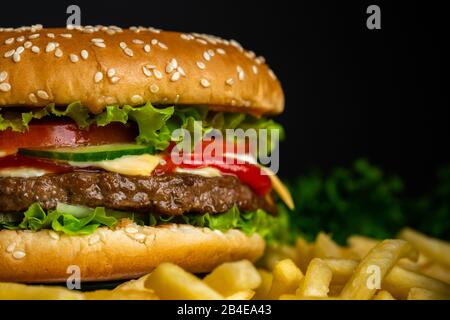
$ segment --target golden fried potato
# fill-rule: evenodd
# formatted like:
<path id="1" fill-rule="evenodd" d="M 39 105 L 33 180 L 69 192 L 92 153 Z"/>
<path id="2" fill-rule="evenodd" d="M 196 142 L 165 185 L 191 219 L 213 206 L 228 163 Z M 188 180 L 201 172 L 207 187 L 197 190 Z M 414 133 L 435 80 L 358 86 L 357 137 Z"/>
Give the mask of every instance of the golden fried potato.
<path id="1" fill-rule="evenodd" d="M 314 244 L 313 255 L 315 257 L 324 259 L 327 258 L 344 258 L 342 248 L 337 245 L 331 238 L 331 237 L 321 231 L 317 236 Z"/>
<path id="2" fill-rule="evenodd" d="M 300 285 L 296 292 L 297 295 L 305 297 L 328 297 L 329 287 L 332 277 L 332 271 L 328 265 L 320 258 L 314 258 L 309 265 L 305 276 L 302 280 Z"/>
<path id="3" fill-rule="evenodd" d="M 34 285 L 28 285 L 12 283 L 0 283 L 0 300 L 84 300 L 84 295 L 80 292 L 67 289 L 63 287 L 50 286 Z"/>
<path id="4" fill-rule="evenodd" d="M 217 267 L 203 279 L 205 283 L 216 291 L 224 296 L 230 296 L 236 293 L 250 289 L 256 289 L 261 283 L 261 277 L 254 265 L 249 260 L 241 260 L 243 261 L 224 263 Z"/>
<path id="5" fill-rule="evenodd" d="M 405 228 L 399 233 L 399 238 L 403 239 L 409 242 L 416 248 L 425 255 L 431 258 L 438 263 L 450 268 L 450 243 L 437 239 L 429 237 L 416 231 L 409 228 Z"/>
<path id="6" fill-rule="evenodd" d="M 169 263 L 162 263 L 148 276 L 144 283 L 145 288 L 153 290 L 158 297 L 162 299 L 175 300 L 220 300 L 224 297 L 192 274 L 187 272 L 176 265 Z"/>
<path id="7" fill-rule="evenodd" d="M 424 275 L 398 267 L 394 267 L 385 278 L 382 283 L 382 288 L 388 291 L 395 297 L 399 299 L 406 299 L 408 295 L 411 288 L 421 288 L 446 295 L 450 294 L 450 285 L 436 279 L 434 279 Z"/>
<path id="8" fill-rule="evenodd" d="M 144 285 L 145 281 L 149 275 L 150 274 L 147 274 L 137 279 L 131 280 L 128 281 L 121 284 L 112 290 L 118 291 L 116 290 L 128 290 L 130 289 L 135 290 L 148 291 L 148 289 L 146 289 Z"/>
<path id="9" fill-rule="evenodd" d="M 272 285 L 272 281 L 273 277 L 272 273 L 267 271 L 263 269 L 258 269 L 261 279 L 261 283 L 259 287 L 255 289 L 255 294 L 253 298 L 255 300 L 265 300 L 269 299 L 269 296 L 268 296 L 270 289 Z"/>
<path id="10" fill-rule="evenodd" d="M 353 251 L 356 255 L 358 259 L 363 259 L 379 242 L 378 240 L 372 239 L 364 236 L 354 235 L 355 236 L 351 236 L 347 239 L 347 243 L 349 246 L 351 251 Z"/>
<path id="11" fill-rule="evenodd" d="M 280 295 L 294 293 L 299 286 L 300 281 L 303 277 L 303 274 L 299 268 L 295 265 L 293 261 L 289 259 L 285 259 L 276 264 L 273 270 L 273 276 L 272 285 L 268 295 L 268 299 L 278 299 Z"/>
<path id="12" fill-rule="evenodd" d="M 450 284 L 450 268 L 434 263 L 433 263 L 420 267 L 420 272 L 428 276 L 439 280 L 445 282 L 445 283 Z"/>
<path id="13" fill-rule="evenodd" d="M 150 290 L 127 289 L 115 290 L 100 290 L 89 292 L 84 293 L 85 298 L 88 300 L 159 300 L 158 296 L 156 296 L 154 292 Z"/>
<path id="14" fill-rule="evenodd" d="M 411 288 L 408 294 L 407 299 L 408 300 L 450 300 L 450 295 L 447 295 L 435 292 L 422 288 Z"/>
<path id="15" fill-rule="evenodd" d="M 395 300 L 395 299 L 388 291 L 384 290 L 381 290 L 377 292 L 373 298 L 373 300 Z"/>
<path id="16" fill-rule="evenodd" d="M 410 244 L 402 240 L 384 240 L 384 241 L 375 246 L 357 267 L 354 273 L 342 290 L 340 297 L 343 299 L 351 299 L 364 300 L 371 299 L 377 290 L 380 288 L 381 282 L 389 271 L 394 267 L 398 260 L 404 257 L 408 257 L 417 258 L 417 254 L 415 254 Z"/>
<path id="17" fill-rule="evenodd" d="M 254 297 L 255 293 L 255 291 L 248 289 L 246 290 L 240 291 L 235 293 L 231 295 L 226 297 L 226 300 L 250 300 Z"/>
<path id="18" fill-rule="evenodd" d="M 305 239 L 301 238 L 296 239 L 296 243 L 295 247 L 297 252 L 297 261 L 294 260 L 299 267 L 302 271 L 302 272 L 306 272 L 306 270 L 309 264 L 313 257 L 313 245 L 308 243 Z"/>
<path id="19" fill-rule="evenodd" d="M 328 266 L 332 272 L 332 284 L 345 284 L 349 280 L 357 266 L 359 262 L 355 260 L 345 259 L 322 259 Z"/>

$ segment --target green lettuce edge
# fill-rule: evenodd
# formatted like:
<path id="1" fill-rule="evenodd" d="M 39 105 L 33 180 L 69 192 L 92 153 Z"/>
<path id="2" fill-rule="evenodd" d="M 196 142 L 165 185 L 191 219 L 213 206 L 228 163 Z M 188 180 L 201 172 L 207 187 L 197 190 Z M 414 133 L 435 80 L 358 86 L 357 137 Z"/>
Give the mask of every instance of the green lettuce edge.
<path id="1" fill-rule="evenodd" d="M 24 213 L 23 221 L 17 222 L 0 222 L 0 229 L 38 231 L 44 229 L 49 229 L 69 235 L 90 235 L 99 227 L 114 228 L 121 218 L 128 218 L 142 225 L 156 226 L 170 223 L 187 224 L 197 227 L 205 227 L 214 230 L 226 231 L 232 229 L 239 229 L 247 235 L 258 233 L 268 242 L 286 242 L 289 231 L 289 223 L 287 212 L 281 211 L 279 216 L 273 216 L 260 209 L 253 212 L 241 213 L 236 206 L 224 213 L 218 214 L 189 214 L 181 216 L 163 216 L 152 214 L 146 214 L 145 222 L 142 214 L 110 210 L 100 207 L 94 209 L 81 206 L 58 204 L 57 209 L 46 212 L 38 203 L 34 203 Z"/>

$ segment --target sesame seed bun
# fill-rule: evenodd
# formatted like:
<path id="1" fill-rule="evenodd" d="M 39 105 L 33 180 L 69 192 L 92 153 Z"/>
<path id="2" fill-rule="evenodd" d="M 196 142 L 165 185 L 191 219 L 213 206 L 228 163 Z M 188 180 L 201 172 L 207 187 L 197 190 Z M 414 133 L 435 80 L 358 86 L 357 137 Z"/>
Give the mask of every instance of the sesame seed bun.
<path id="1" fill-rule="evenodd" d="M 214 110 L 245 112 L 257 115 L 281 113 L 284 107 L 284 98 L 280 83 L 261 57 L 255 57 L 253 52 L 244 50 L 237 42 L 223 40 L 213 36 L 162 31 L 151 28 L 85 27 L 62 29 L 48 29 L 35 26 L 13 30 L 0 28 L 0 96 L 0 107 L 18 106 L 29 107 L 41 107 L 53 102 L 59 105 L 66 105 L 74 101 L 81 101 L 91 112 L 98 113 L 108 104 L 128 105 L 139 105 L 146 101 L 156 104 L 196 104 L 207 105 Z"/>
<path id="2" fill-rule="evenodd" d="M 26 282 L 30 283 L 65 282 L 68 277 L 67 268 L 72 265 L 79 266 L 81 273 L 81 281 L 98 281 L 134 278 L 150 272 L 162 262 L 172 262 L 194 273 L 208 272 L 223 262 L 244 259 L 254 261 L 262 255 L 265 246 L 262 238 L 256 234 L 248 236 L 237 230 L 231 230 L 224 233 L 188 225 L 171 225 L 155 227 L 140 226 L 132 224 L 116 229 L 100 228 L 89 236 L 69 236 L 46 230 L 35 232 L 1 230 L 0 235 L 0 282 Z"/>

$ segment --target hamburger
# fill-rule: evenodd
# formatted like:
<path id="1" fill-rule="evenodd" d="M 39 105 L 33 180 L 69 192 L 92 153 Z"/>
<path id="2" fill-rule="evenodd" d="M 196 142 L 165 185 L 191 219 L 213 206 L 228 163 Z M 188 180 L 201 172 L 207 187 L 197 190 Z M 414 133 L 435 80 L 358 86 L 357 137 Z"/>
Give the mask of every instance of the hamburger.
<path id="1" fill-rule="evenodd" d="M 239 43 L 204 34 L 168 32 L 153 28 L 135 27 L 124 29 L 115 26 L 75 27 L 48 29 L 36 24 L 30 27 L 0 28 L 0 281 L 38 283 L 66 281 L 71 266 L 78 266 L 82 281 L 95 281 L 129 279 L 149 272 L 162 262 L 172 262 L 192 272 L 208 272 L 220 263 L 241 259 L 257 260 L 263 253 L 266 241 L 275 241 L 285 233 L 286 220 L 276 207 L 279 199 L 292 206 L 289 194 L 277 177 L 257 163 L 257 154 L 243 156 L 237 147 L 241 142 L 247 152 L 248 142 L 238 139 L 201 139 L 190 143 L 193 148 L 182 161 L 173 161 L 174 150 L 186 139 L 173 134 L 179 128 L 187 132 L 198 130 L 203 134 L 231 129 L 276 130 L 283 135 L 282 127 L 268 117 L 284 111 L 284 97 L 280 83 L 262 58 L 242 48 Z M 231 147 L 213 161 L 206 157 L 191 158 L 203 153 L 212 141 Z M 257 143 L 271 150 L 274 144 L 269 138 Z"/>

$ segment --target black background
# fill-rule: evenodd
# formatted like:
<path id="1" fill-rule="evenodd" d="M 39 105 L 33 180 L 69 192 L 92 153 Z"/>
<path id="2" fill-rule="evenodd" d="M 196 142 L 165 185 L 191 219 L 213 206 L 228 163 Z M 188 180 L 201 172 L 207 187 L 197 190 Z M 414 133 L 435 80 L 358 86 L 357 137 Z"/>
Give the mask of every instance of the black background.
<path id="1" fill-rule="evenodd" d="M 308 167 L 316 166 L 326 170 L 336 165 L 349 165 L 356 157 L 365 156 L 388 171 L 403 176 L 412 191 L 422 191 L 431 185 L 436 168 L 448 162 L 449 112 L 448 87 L 444 87 L 444 54 L 441 48 L 448 39 L 448 33 L 443 31 L 446 23 L 444 8 L 436 4 L 403 2 L 309 1 L 299 3 L 295 1 L 150 1 L 73 1 L 24 2 L 20 1 L 3 1 L 0 10 L 0 25 L 5 26 L 17 26 L 41 23 L 45 26 L 63 26 L 66 22 L 66 7 L 70 4 L 79 4 L 82 10 L 82 24 L 115 24 L 120 26 L 143 25 L 172 30 L 204 32 L 238 40 L 246 47 L 265 57 L 282 82 L 286 96 L 286 112 L 277 118 L 286 128 L 288 137 L 281 149 L 281 175 L 287 177 L 299 175 Z M 381 6 L 382 30 L 369 30 L 366 26 L 366 8 L 370 3 Z"/>

